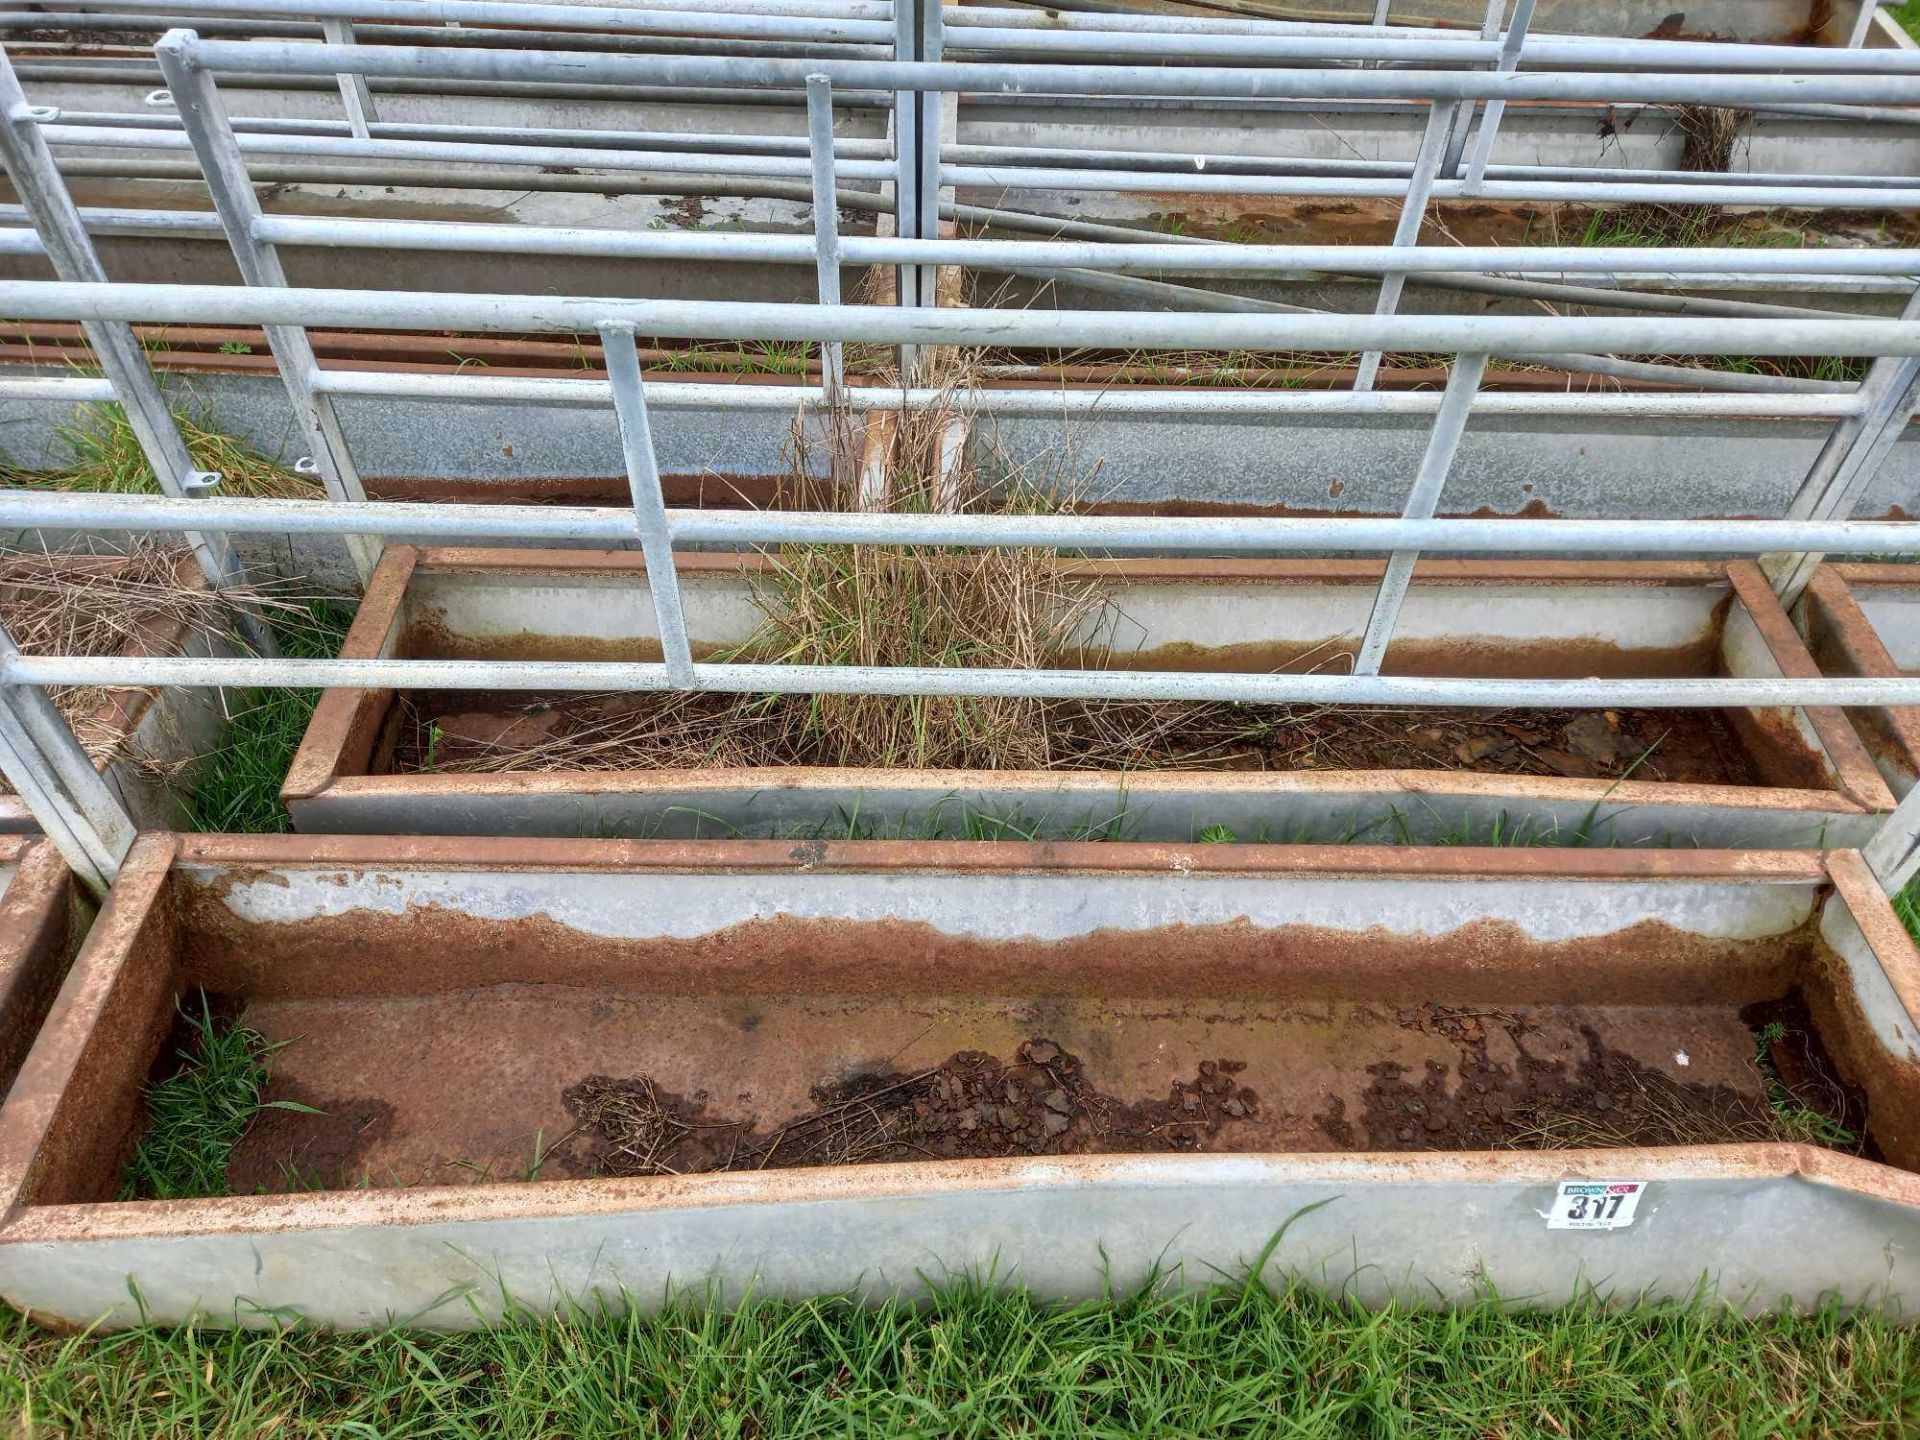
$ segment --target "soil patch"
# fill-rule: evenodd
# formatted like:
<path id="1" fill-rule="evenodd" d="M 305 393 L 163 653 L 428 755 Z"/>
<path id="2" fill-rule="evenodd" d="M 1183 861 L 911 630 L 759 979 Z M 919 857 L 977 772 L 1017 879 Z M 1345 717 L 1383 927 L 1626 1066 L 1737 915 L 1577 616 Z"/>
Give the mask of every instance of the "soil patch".
<path id="1" fill-rule="evenodd" d="M 1794 1139 L 1857 1150 L 1865 1133 L 1865 1097 L 1842 1083 L 1797 992 L 1741 1012 L 1748 1024 L 1780 1021 L 1780 1034 L 1757 1031 L 1756 1072 L 1769 1081 L 1761 1057 L 1779 1049 L 1778 1074 L 1797 1078 L 1749 1088 L 1684 1082 L 1606 1044 L 1592 1026 L 1580 1027 L 1586 1053 L 1572 1061 L 1543 1058 L 1529 1050 L 1530 1020 L 1498 1009 L 1468 1010 L 1429 1004 L 1396 1012 L 1399 1026 L 1448 1041 L 1457 1052 L 1453 1065 L 1429 1058 L 1418 1072 L 1391 1060 L 1372 1064 L 1357 1126 L 1339 1105 L 1319 1119 L 1329 1135 L 1343 1145 L 1382 1150 L 1653 1147 Z"/>
<path id="2" fill-rule="evenodd" d="M 650 1078 L 590 1076 L 565 1091 L 564 1103 L 580 1124 L 573 1155 L 597 1173 L 624 1176 L 887 1162 L 935 1158 L 976 1158 L 1026 1155 L 1205 1150 L 1221 1128 L 1259 1113 L 1259 1097 L 1236 1079 L 1245 1065 L 1228 1059 L 1200 1061 L 1193 1079 L 1173 1081 L 1166 1100 L 1126 1104 L 1089 1086 L 1081 1060 L 1046 1038 L 1023 1042 L 1012 1062 L 978 1051 L 959 1051 L 940 1065 L 912 1075 L 882 1070 L 812 1089 L 816 1107 L 764 1132 L 751 1117 L 733 1119 L 708 1114 L 704 1097 L 687 1098 L 661 1091 Z"/>
<path id="3" fill-rule="evenodd" d="M 229 1158 L 226 1173 L 230 1192 L 237 1195 L 351 1188 L 363 1182 L 362 1158 L 392 1129 L 393 1106 L 374 1098 L 335 1100 L 309 1094 L 296 1084 L 275 1077 L 262 1093 L 263 1102 L 289 1101 L 309 1108 L 301 1111 L 263 1107 Z"/>
<path id="4" fill-rule="evenodd" d="M 1050 724 L 1060 743 L 1053 769 L 1099 768 L 1294 771 L 1412 769 L 1739 785 L 1766 783 L 1723 713 L 1712 710 L 1573 710 L 1343 707 L 1060 701 Z M 788 766 L 828 763 L 792 738 L 801 731 L 775 710 L 807 704 L 807 697 L 622 694 L 503 695 L 497 692 L 408 692 L 393 712 L 387 773 L 484 773 L 517 769 L 597 771 Z"/>

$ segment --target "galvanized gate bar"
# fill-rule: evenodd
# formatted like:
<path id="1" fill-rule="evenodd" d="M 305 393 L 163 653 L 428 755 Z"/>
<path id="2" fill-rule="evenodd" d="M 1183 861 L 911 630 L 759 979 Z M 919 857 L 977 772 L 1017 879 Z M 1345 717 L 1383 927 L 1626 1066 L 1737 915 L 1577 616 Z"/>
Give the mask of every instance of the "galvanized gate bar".
<path id="1" fill-rule="evenodd" d="M 0 681 L 0 769 L 89 891 L 103 897 L 135 837 L 136 827 L 45 692 L 34 685 Z M 0 624 L 0 668 L 20 654 L 5 626 Z"/>
<path id="2" fill-rule="evenodd" d="M 1331 517 L 889 513 L 668 509 L 668 531 L 677 544 L 738 546 L 761 544 L 901 544 L 968 548 L 1029 547 L 1091 552 L 1164 551 L 1231 554 L 1423 551 L 1436 554 L 1546 556 L 1755 556 L 1789 550 L 1920 555 L 1920 523 L 1905 521 L 1438 519 Z M 0 527 L 23 529 L 179 532 L 203 525 L 235 533 L 339 535 L 365 530 L 427 539 L 632 544 L 641 536 L 629 507 L 376 501 L 348 510 L 325 501 L 215 498 L 190 502 L 157 497 L 0 489 Z"/>
<path id="3" fill-rule="evenodd" d="M 1430 106 L 1412 176 L 1404 195 L 1393 241 L 1396 247 L 1405 248 L 1417 244 L 1426 209 L 1444 157 L 1444 151 L 1458 104 L 1436 101 Z M 1394 314 L 1405 283 L 1405 271 L 1393 271 L 1383 278 L 1373 312 L 1380 317 Z M 1371 349 L 1360 356 L 1352 388 L 1360 393 L 1371 389 L 1383 355 Z"/>
<path id="4" fill-rule="evenodd" d="M 1486 178 L 1488 166 L 1507 102 L 1497 98 L 1486 101 L 1466 171 L 1464 193 L 1475 195 Z M 1514 14 L 1502 42 L 1501 52 L 1495 68 L 1501 73 L 1510 73 L 1516 69 L 1533 15 L 1536 0 L 1515 0 Z"/>
<path id="5" fill-rule="evenodd" d="M 808 122 L 813 176 L 813 219 L 818 301 L 824 306 L 837 306 L 841 301 L 839 212 L 834 165 L 833 108 L 830 79 L 816 74 L 807 81 Z M 830 406 L 838 402 L 844 379 L 843 347 L 838 341 L 827 341 L 821 348 L 823 401 Z"/>
<path id="6" fill-rule="evenodd" d="M 1920 324 L 1880 318 L 1758 319 L 1689 316 L 1397 315 L 1105 311 L 867 306 L 361 290 L 0 281 L 0 314 L 16 321 L 110 319 L 175 324 L 238 324 L 562 334 L 589 331 L 605 320 L 633 323 L 640 332 L 661 338 L 906 343 L 994 347 L 1249 350 L 1483 351 L 1521 356 L 1573 349 L 1668 354 L 1779 356 L 1920 356 Z"/>
<path id="7" fill-rule="evenodd" d="M 1404 519 L 1421 520 L 1433 518 L 1488 360 L 1486 353 L 1470 352 L 1456 356 L 1439 411 L 1429 435 L 1427 447 L 1403 511 Z M 1352 670 L 1357 675 L 1378 675 L 1385 658 L 1418 557 L 1417 550 L 1391 550 Z"/>
<path id="8" fill-rule="evenodd" d="M 255 238 L 251 227 L 261 210 L 211 75 L 197 65 L 174 34 L 161 40 L 155 53 L 201 167 L 245 284 L 249 287 L 286 287 L 286 276 L 274 247 Z M 312 382 L 319 364 L 303 327 L 295 325 L 267 325 L 265 335 L 308 443 L 310 458 L 330 497 L 346 503 L 365 502 L 365 492 L 329 396 L 314 389 Z M 362 534 L 346 537 L 348 551 L 363 580 L 370 577 L 379 554 L 378 542 Z M 339 52 L 353 53 L 362 47 L 326 47 Z"/>
<path id="9" fill-rule="evenodd" d="M 650 428 L 633 326 L 615 323 L 599 329 L 621 435 L 624 458 L 633 499 L 635 521 L 646 562 L 647 581 L 662 647 L 666 674 L 675 686 L 691 688 L 693 671 L 669 526 Z"/>

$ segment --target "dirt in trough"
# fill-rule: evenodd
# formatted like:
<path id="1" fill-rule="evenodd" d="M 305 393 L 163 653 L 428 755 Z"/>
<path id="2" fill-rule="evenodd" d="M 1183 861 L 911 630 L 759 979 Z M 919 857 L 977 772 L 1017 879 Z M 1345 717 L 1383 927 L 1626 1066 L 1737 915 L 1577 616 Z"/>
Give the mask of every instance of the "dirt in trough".
<path id="1" fill-rule="evenodd" d="M 1844 1083 L 1797 994 L 1741 1010 L 1727 1000 L 1638 1004 L 1415 1004 L 1383 999 L 779 994 L 678 995 L 508 984 L 414 996 L 282 997 L 251 1002 L 244 1017 L 274 1047 L 265 1098 L 313 1107 L 263 1112 L 229 1159 L 235 1193 L 371 1186 L 395 1188 L 952 1158 L 1107 1153 L 1286 1153 L 1651 1146 L 1797 1140 L 1871 1155 L 1864 1098 Z"/>
<path id="2" fill-rule="evenodd" d="M 1259 1113 L 1259 1096 L 1238 1080 L 1245 1063 L 1227 1059 L 1200 1061 L 1192 1079 L 1172 1081 L 1166 1099 L 1127 1104 L 1090 1086 L 1080 1058 L 1039 1036 L 1021 1044 L 1010 1062 L 979 1051 L 958 1051 L 941 1064 L 915 1074 L 877 1071 L 813 1088 L 815 1107 L 770 1130 L 760 1130 L 753 1119 L 709 1115 L 704 1102 L 661 1091 L 649 1077 L 590 1076 L 565 1091 L 565 1105 L 579 1123 L 570 1158 L 596 1173 L 629 1176 L 935 1159 L 1090 1153 L 1210 1150 L 1220 1130 Z"/>
<path id="3" fill-rule="evenodd" d="M 1866 1104 L 1863 1092 L 1844 1083 L 1816 1031 L 1798 990 L 1742 1011 L 1742 1020 L 1755 1032 L 1759 1087 L 1688 1083 L 1606 1045 L 1592 1026 L 1581 1027 L 1586 1053 L 1572 1061 L 1543 1058 L 1528 1049 L 1529 1020 L 1501 1009 L 1465 1009 L 1429 1004 L 1397 1011 L 1400 1026 L 1449 1041 L 1458 1051 L 1453 1065 L 1429 1058 L 1418 1072 L 1391 1060 L 1367 1066 L 1372 1079 L 1352 1120 L 1339 1100 L 1319 1120 L 1339 1145 L 1371 1150 L 1634 1147 L 1809 1139 L 1837 1148 L 1859 1150 L 1866 1144 Z M 1495 1030 L 1505 1033 L 1507 1060 L 1489 1053 Z"/>
<path id="4" fill-rule="evenodd" d="M 229 1159 L 226 1170 L 229 1191 L 237 1195 L 341 1188 L 353 1185 L 363 1172 L 365 1156 L 392 1130 L 393 1106 L 376 1098 L 362 1097 L 344 1101 L 318 1096 L 285 1079 L 273 1079 L 263 1099 L 294 1102 L 305 1109 L 261 1108 Z"/>
<path id="5" fill-rule="evenodd" d="M 1063 701 L 1050 708 L 1057 769 L 1153 768 L 1289 771 L 1420 769 L 1502 774 L 1751 785 L 1767 782 L 1721 712 L 1712 710 L 1485 710 Z M 771 713 L 776 706 L 805 706 L 807 697 L 755 697 L 751 708 L 727 695 L 563 694 L 530 698 L 489 692 L 412 692 L 401 697 L 393 718 L 388 773 L 735 768 L 826 763 L 793 738 L 804 730 Z"/>

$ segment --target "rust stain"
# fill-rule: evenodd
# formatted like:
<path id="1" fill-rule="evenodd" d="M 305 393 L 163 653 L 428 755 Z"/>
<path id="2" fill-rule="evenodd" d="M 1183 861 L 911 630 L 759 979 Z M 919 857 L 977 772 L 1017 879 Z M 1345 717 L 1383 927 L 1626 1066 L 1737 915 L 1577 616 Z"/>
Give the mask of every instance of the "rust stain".
<path id="1" fill-rule="evenodd" d="M 1903 674 L 1854 596 L 1851 583 L 1869 587 L 1920 585 L 1920 567 L 1905 565 L 1822 565 L 1817 567 L 1804 594 L 1802 608 L 1813 653 L 1821 664 L 1835 673 L 1868 678 L 1894 678 Z M 1867 706 L 1846 711 L 1867 747 L 1887 760 L 1892 768 L 1910 779 L 1920 773 L 1920 707 Z"/>

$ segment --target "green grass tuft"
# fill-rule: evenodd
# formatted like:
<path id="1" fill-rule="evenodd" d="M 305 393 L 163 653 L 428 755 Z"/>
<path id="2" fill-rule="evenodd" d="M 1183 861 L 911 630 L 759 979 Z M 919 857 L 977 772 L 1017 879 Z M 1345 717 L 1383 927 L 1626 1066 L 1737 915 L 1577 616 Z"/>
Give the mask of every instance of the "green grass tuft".
<path id="1" fill-rule="evenodd" d="M 44 1333 L 18 1317 L 0 1314 L 0 1411 L 26 1435 L 319 1437 L 1030 1436 L 1573 1437 L 1896 1436 L 1920 1426 L 1920 1338 L 1888 1320 L 1837 1310 L 1745 1320 L 1706 1300 L 1613 1313 L 1596 1300 L 1553 1311 L 1514 1312 L 1491 1299 L 1457 1312 L 1391 1308 L 1374 1312 L 1299 1288 L 1229 1283 L 1196 1292 L 1159 1289 L 1071 1306 L 1050 1306 L 1015 1288 L 950 1279 L 921 1305 L 752 1301 L 732 1310 L 687 1300 L 652 1318 L 587 1311 L 454 1335 L 330 1333 L 305 1327 L 231 1332 L 198 1327 L 73 1336 Z"/>
<path id="2" fill-rule="evenodd" d="M 236 698 L 236 708 L 219 747 L 200 768 L 189 804 L 191 819 L 197 830 L 239 833 L 285 833 L 290 825 L 279 799 L 280 788 L 321 693 L 318 689 L 262 688 Z M 320 602 L 301 612 L 275 612 L 271 617 L 283 654 L 300 658 L 330 658 L 337 655 L 351 621 L 351 612 L 342 606 Z"/>
<path id="3" fill-rule="evenodd" d="M 309 1109 L 289 1101 L 263 1102 L 259 1096 L 267 1078 L 267 1059 L 276 1048 L 250 1027 L 217 1019 L 204 992 L 199 993 L 197 1007 L 183 1001 L 179 1012 L 193 1032 L 190 1044 L 179 1052 L 181 1066 L 174 1074 L 148 1086 L 145 1098 L 148 1125 L 123 1178 L 121 1199 L 163 1200 L 227 1195 L 226 1167 L 232 1150 L 262 1108 Z"/>
<path id="4" fill-rule="evenodd" d="M 92 403 L 76 408 L 74 421 L 60 428 L 60 437 L 72 454 L 72 463 L 58 471 L 36 471 L 0 464 L 0 484 L 24 488 L 121 494 L 159 494 L 158 484 L 122 408 L 118 404 Z M 174 418 L 195 465 L 222 474 L 218 495 L 247 498 L 317 498 L 325 492 L 317 480 L 296 474 L 276 460 L 258 454 L 240 440 L 212 428 L 203 416 L 177 411 Z"/>

